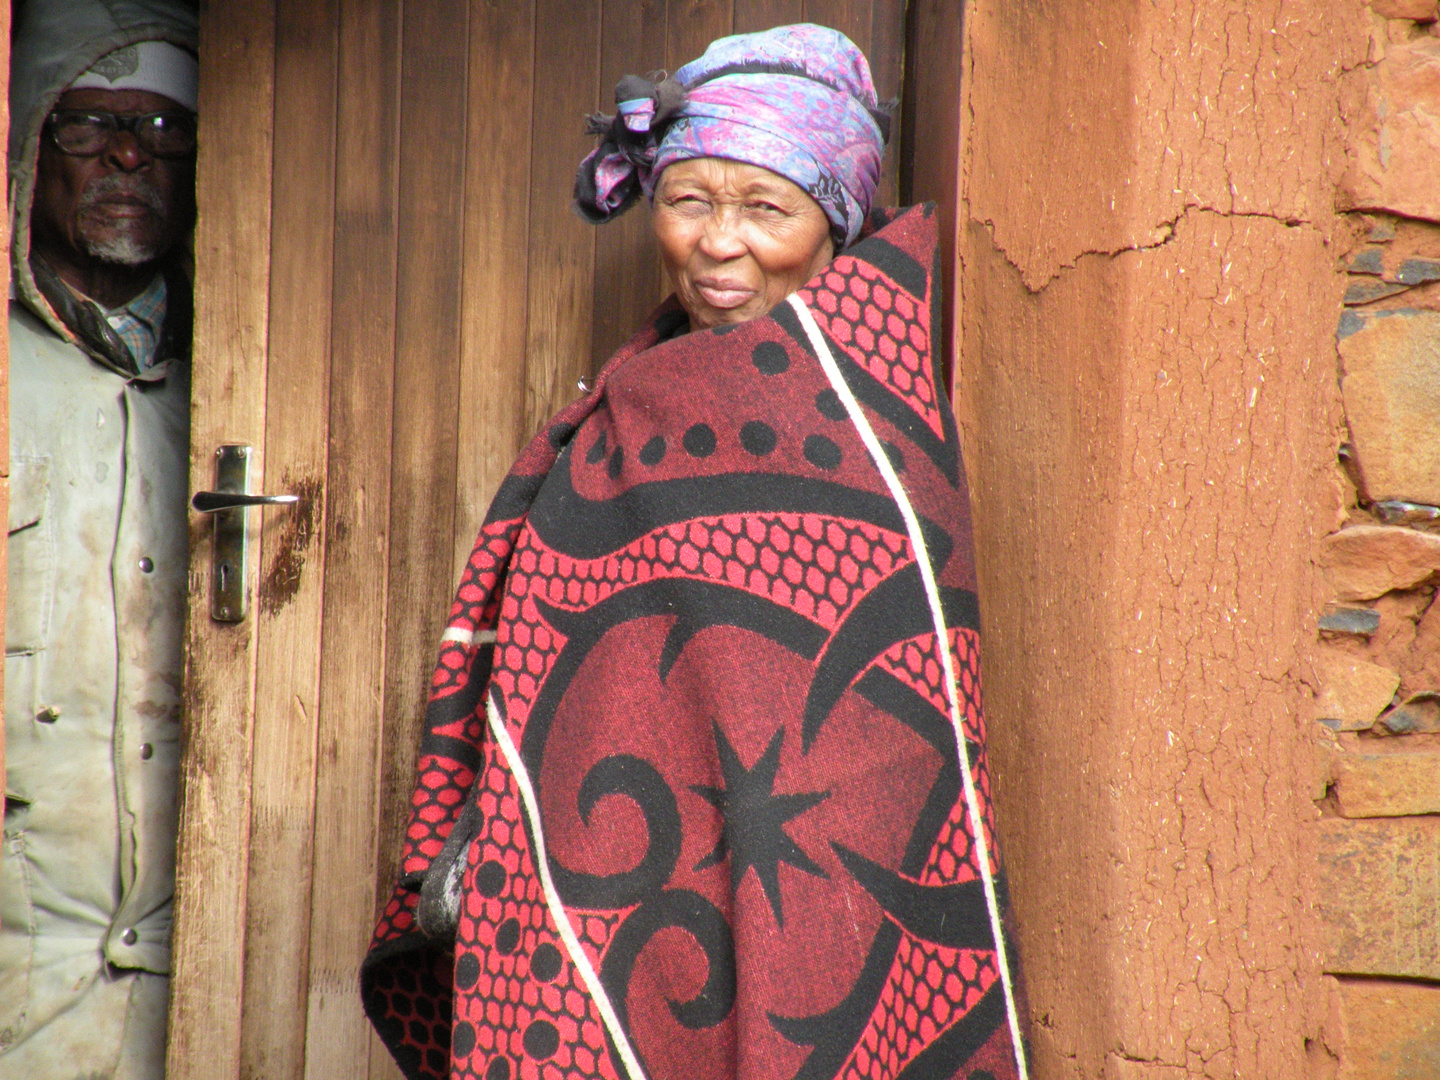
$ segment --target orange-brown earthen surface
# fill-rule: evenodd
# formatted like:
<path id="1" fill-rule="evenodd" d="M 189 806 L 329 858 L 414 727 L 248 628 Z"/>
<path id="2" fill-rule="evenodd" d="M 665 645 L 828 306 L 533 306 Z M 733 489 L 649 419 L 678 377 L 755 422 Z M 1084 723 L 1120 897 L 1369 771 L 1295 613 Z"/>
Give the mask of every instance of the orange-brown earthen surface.
<path id="1" fill-rule="evenodd" d="M 1029 994 L 1034 1075 L 1042 1080 L 1188 1080 L 1194 1078 L 1413 1080 L 1440 1077 L 1440 802 L 1433 763 L 1440 754 L 1440 487 L 1440 33 L 1435 0 L 1114 4 L 972 0 L 966 6 L 957 256 L 957 395 L 976 508 L 988 698 L 1005 844 Z"/>

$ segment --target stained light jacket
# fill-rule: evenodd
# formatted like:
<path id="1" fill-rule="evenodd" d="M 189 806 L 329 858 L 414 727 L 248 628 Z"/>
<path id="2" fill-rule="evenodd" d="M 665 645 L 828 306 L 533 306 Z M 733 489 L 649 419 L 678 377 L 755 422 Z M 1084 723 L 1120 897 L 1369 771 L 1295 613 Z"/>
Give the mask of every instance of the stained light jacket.
<path id="1" fill-rule="evenodd" d="M 167 272 L 169 315 L 153 364 L 136 375 L 96 307 L 47 287 L 44 266 L 29 261 L 29 219 L 41 125 L 60 93 L 99 57 L 128 43 L 159 38 L 196 50 L 196 14 L 182 2 L 30 1 L 24 9 L 13 51 L 10 158 L 14 288 L 10 308 L 10 487 L 6 616 L 4 848 L 0 853 L 0 1075 L 23 1062 L 28 1076 L 49 1080 L 40 1061 L 76 1032 L 94 1035 L 65 1047 L 69 1075 L 111 1075 L 135 1007 L 124 974 L 140 972 L 161 976 L 169 970 L 187 547 L 189 286 L 182 272 Z M 160 1053 L 152 1068 L 163 1071 L 164 978 L 150 991 L 149 1030 L 137 1037 Z"/>

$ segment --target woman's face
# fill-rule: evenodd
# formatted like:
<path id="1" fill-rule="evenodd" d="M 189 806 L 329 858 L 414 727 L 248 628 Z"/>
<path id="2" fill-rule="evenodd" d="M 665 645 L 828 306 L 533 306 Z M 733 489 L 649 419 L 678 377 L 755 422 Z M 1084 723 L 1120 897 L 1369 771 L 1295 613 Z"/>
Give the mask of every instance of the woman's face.
<path id="1" fill-rule="evenodd" d="M 655 193 L 653 222 L 664 260 L 673 278 L 680 302 L 695 329 L 740 323 L 765 314 L 824 267 L 834 255 L 829 221 L 819 205 L 798 185 L 762 167 L 719 158 L 696 158 L 669 165 L 661 174 Z"/>

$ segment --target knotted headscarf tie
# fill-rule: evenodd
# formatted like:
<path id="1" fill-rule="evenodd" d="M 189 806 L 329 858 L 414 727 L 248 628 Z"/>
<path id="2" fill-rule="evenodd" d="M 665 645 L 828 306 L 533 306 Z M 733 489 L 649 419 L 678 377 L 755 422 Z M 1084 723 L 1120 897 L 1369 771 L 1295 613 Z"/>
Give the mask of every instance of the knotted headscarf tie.
<path id="1" fill-rule="evenodd" d="M 878 103 L 868 65 L 861 51 L 841 33 L 809 23 L 713 41 L 701 58 L 682 67 L 671 80 L 626 76 L 616 88 L 617 115 L 592 117 L 589 130 L 602 141 L 580 166 L 575 187 L 575 205 L 586 219 L 599 224 L 619 215 L 642 194 L 652 198 L 657 178 L 669 164 L 697 157 L 724 158 L 761 166 L 794 182 L 816 201 L 828 217 L 838 247 L 854 241 L 872 205 L 888 130 L 888 116 Z"/>

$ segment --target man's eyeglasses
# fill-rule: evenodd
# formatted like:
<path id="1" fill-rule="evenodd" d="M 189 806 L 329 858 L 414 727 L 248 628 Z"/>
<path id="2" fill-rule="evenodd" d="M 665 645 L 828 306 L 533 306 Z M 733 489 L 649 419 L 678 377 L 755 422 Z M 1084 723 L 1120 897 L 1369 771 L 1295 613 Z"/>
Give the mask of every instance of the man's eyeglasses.
<path id="1" fill-rule="evenodd" d="M 107 111 L 89 110 L 58 110 L 51 113 L 47 121 L 46 130 L 57 148 L 68 155 L 85 157 L 96 156 L 106 151 L 119 131 L 131 132 L 143 152 L 159 158 L 184 158 L 194 152 L 196 145 L 196 118 L 188 113 L 170 112 L 120 116 Z"/>

